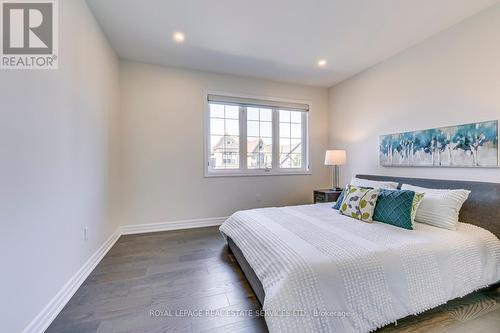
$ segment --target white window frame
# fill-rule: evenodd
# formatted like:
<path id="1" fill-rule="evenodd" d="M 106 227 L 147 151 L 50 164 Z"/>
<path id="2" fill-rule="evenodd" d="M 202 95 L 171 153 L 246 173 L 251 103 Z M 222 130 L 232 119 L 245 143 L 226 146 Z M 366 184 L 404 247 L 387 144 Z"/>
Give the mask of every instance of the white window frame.
<path id="1" fill-rule="evenodd" d="M 204 136 L 204 177 L 253 176 L 267 176 L 290 175 L 311 175 L 310 151 L 309 142 L 309 132 L 310 112 L 312 108 L 312 104 L 310 101 L 285 99 L 281 98 L 257 96 L 244 94 L 238 94 L 226 92 L 205 90 L 203 94 L 204 106 L 203 118 Z M 217 95 L 231 97 L 253 99 L 264 101 L 307 104 L 309 107 L 309 111 L 302 114 L 302 134 L 304 150 L 302 158 L 302 168 L 279 168 L 279 113 L 273 110 L 280 109 L 272 106 L 273 112 L 273 167 L 270 169 L 247 169 L 247 147 L 246 140 L 240 140 L 240 169 L 211 169 L 209 163 L 210 122 L 210 106 L 208 100 L 208 95 Z M 240 126 L 239 137 L 247 138 L 247 120 L 246 113 L 240 112 L 239 122 Z M 240 117 L 243 113 L 244 117 Z"/>

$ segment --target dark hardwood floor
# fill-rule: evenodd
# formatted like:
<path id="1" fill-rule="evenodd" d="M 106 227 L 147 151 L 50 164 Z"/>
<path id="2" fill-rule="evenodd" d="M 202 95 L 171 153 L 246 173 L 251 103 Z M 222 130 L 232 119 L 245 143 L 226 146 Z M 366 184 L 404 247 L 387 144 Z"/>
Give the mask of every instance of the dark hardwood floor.
<path id="1" fill-rule="evenodd" d="M 259 309 L 259 304 L 234 259 L 229 253 L 217 227 L 136 235 L 122 236 L 75 294 L 46 332 L 51 333 L 97 333 L 202 332 L 268 332 L 264 321 L 261 317 L 234 316 L 235 311 Z M 379 331 L 385 332 L 500 332 L 500 290 L 496 288 L 479 292 L 417 316 L 412 316 L 399 321 L 397 326 L 389 325 Z M 175 310 L 206 310 L 211 312 L 202 316 L 195 312 L 183 313 Z M 227 313 L 226 317 L 214 316 L 219 313 Z"/>
<path id="2" fill-rule="evenodd" d="M 210 317 L 167 316 L 166 310 L 219 310 L 258 309 L 259 304 L 241 272 L 228 251 L 217 227 L 125 236 L 122 236 L 80 288 L 49 328 L 46 333 L 67 332 L 75 333 L 164 332 L 267 332 L 263 318 L 233 317 L 220 318 Z M 165 311 L 150 315 L 153 310 Z"/>

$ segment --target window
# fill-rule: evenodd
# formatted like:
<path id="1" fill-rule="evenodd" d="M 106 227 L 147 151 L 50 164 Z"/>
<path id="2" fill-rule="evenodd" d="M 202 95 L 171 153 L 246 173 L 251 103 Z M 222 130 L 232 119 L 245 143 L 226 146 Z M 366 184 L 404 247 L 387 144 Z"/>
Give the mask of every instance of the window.
<path id="1" fill-rule="evenodd" d="M 269 108 L 246 107 L 247 123 L 247 169 L 272 169 L 272 142 L 273 138 L 272 131 L 272 116 L 273 110 Z"/>
<path id="2" fill-rule="evenodd" d="M 207 94 L 206 172 L 206 176 L 233 175 L 265 175 L 288 174 L 304 174 L 309 172 L 309 168 L 307 136 L 308 130 L 307 126 L 309 105 L 304 103 L 278 101 L 231 96 L 219 94 Z"/>
<path id="3" fill-rule="evenodd" d="M 303 133 L 302 120 L 302 116 L 301 112 L 283 110 L 279 110 L 279 124 L 280 132 L 279 136 L 280 144 L 280 154 L 279 158 L 280 168 L 302 168 L 302 154 L 303 156 L 302 147 L 303 141 L 302 137 Z"/>
<path id="4" fill-rule="evenodd" d="M 211 104 L 210 107 L 210 164 L 216 169 L 239 169 L 239 155 L 240 150 L 239 139 L 239 108 L 233 105 Z"/>

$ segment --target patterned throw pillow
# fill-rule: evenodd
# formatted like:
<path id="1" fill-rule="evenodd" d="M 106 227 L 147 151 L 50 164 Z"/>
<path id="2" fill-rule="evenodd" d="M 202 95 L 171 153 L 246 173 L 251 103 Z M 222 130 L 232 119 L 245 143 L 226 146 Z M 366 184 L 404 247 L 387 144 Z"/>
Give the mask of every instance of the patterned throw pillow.
<path id="1" fill-rule="evenodd" d="M 412 207 L 411 216 L 412 226 L 415 221 L 416 214 L 419 207 L 423 200 L 425 193 L 416 193 L 415 191 L 415 195 L 414 197 Z"/>
<path id="2" fill-rule="evenodd" d="M 415 193 L 414 191 L 406 190 L 393 190 L 381 189 L 377 201 L 373 217 L 374 220 L 406 229 L 411 230 L 413 229 L 412 224 L 412 209 L 414 201 Z"/>
<path id="3" fill-rule="evenodd" d="M 341 207 L 339 211 L 341 214 L 361 220 L 367 222 L 373 222 L 373 215 L 379 193 L 379 189 L 370 189 L 364 188 L 348 185 Z"/>
<path id="4" fill-rule="evenodd" d="M 331 207 L 336 210 L 340 210 L 343 200 L 345 195 L 348 190 L 349 185 L 347 185 L 345 189 L 342 191 L 334 205 Z M 361 188 L 368 189 L 373 189 L 373 187 L 367 187 L 361 186 Z"/>

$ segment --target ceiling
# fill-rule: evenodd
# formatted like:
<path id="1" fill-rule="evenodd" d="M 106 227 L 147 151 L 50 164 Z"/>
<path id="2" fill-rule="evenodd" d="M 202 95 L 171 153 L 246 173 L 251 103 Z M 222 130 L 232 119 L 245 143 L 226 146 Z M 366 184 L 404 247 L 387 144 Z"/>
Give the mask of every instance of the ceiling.
<path id="1" fill-rule="evenodd" d="M 326 87 L 331 86 L 376 64 L 471 16 L 498 2 L 497 0 L 281 0 L 86 0 L 120 58 L 156 64 L 261 78 Z M 186 37 L 184 44 L 176 44 L 172 39 L 173 31 L 183 31 Z M 327 59 L 327 65 L 321 69 L 317 65 L 318 59 Z"/>

